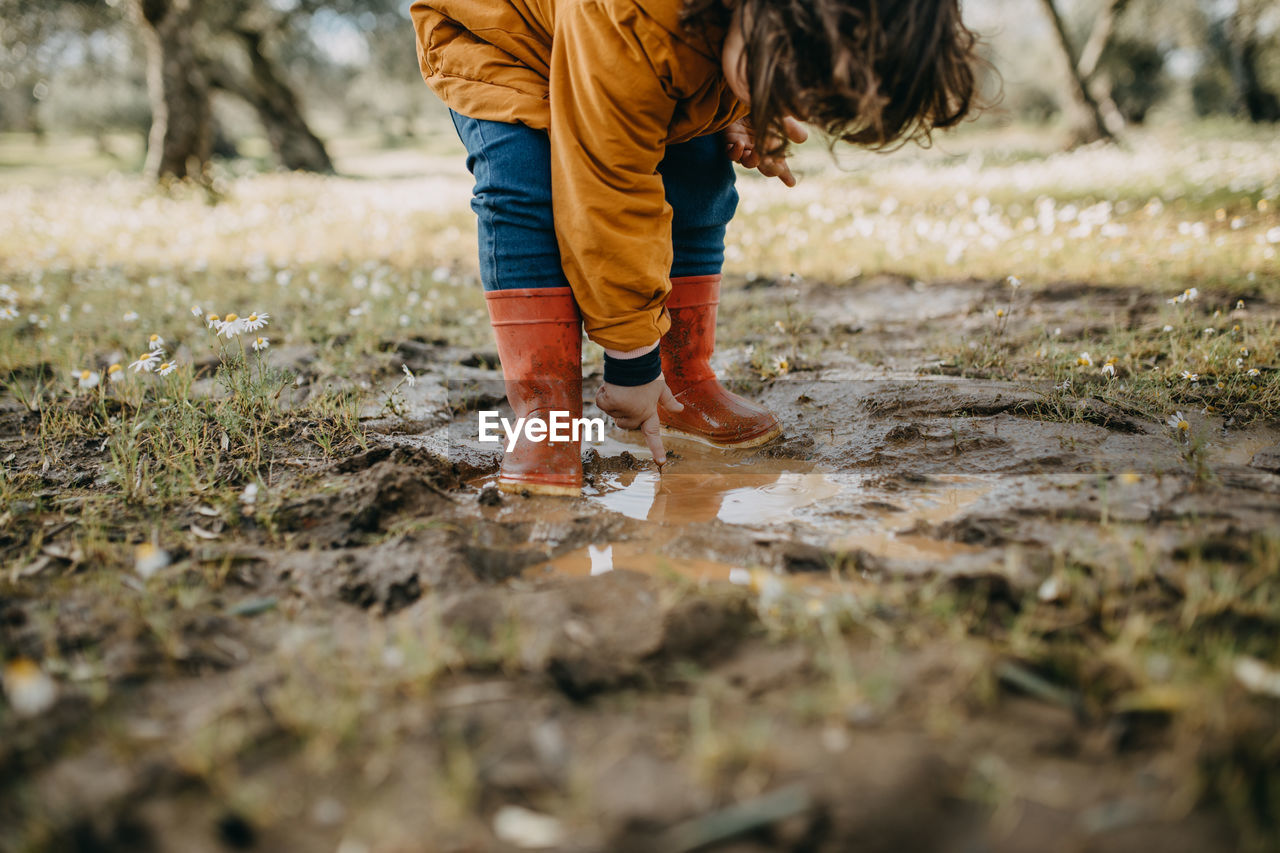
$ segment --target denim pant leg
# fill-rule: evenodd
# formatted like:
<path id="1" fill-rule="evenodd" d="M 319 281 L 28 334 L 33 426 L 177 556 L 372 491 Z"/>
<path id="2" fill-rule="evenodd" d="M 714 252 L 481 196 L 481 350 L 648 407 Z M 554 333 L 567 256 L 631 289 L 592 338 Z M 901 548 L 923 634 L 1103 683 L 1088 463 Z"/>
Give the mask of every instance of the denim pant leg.
<path id="1" fill-rule="evenodd" d="M 479 256 L 482 285 L 485 291 L 569 286 L 563 272 L 555 234 L 552 209 L 549 140 L 547 133 L 518 124 L 473 119 L 451 111 L 454 125 L 468 153 L 467 167 L 476 180 L 471 205 L 478 218 Z"/>
<path id="2" fill-rule="evenodd" d="M 673 208 L 672 238 L 674 254 L 671 277 L 720 275 L 723 264 L 726 227 L 735 213 L 738 201 L 734 168 L 724 149 L 721 135 L 713 134 L 670 146 L 658 168 L 663 178 L 667 201 Z"/>

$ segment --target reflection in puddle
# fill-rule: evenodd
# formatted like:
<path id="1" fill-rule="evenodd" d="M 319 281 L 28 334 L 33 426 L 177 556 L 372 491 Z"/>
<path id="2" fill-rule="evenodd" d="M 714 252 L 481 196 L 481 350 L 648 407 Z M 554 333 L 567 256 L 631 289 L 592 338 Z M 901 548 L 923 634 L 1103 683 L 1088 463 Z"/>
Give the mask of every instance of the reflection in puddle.
<path id="1" fill-rule="evenodd" d="M 660 475 L 655 471 L 641 471 L 608 478 L 604 490 L 591 498 L 608 509 L 635 519 L 679 525 L 717 520 L 742 525 L 774 523 L 783 520 L 796 510 L 838 494 L 841 488 L 820 473 L 790 470 L 771 472 L 742 468 L 715 473 L 672 471 Z"/>
<path id="2" fill-rule="evenodd" d="M 980 547 L 929 536 L 921 529 L 953 519 L 991 492 L 994 482 L 985 478 L 958 475 L 941 477 L 915 488 L 886 490 L 851 481 L 843 485 L 816 471 L 745 470 L 659 475 L 648 470 L 619 476 L 620 486 L 591 498 L 608 508 L 634 518 L 660 523 L 644 539 L 593 545 L 569 553 L 547 563 L 544 570 L 566 575 L 595 576 L 622 569 L 651 574 L 675 573 L 700 582 L 718 581 L 750 586 L 760 591 L 783 581 L 780 577 L 757 568 L 704 559 L 693 559 L 661 553 L 676 536 L 681 525 L 714 519 L 746 526 L 758 526 L 786 520 L 795 509 L 825 502 L 802 520 L 832 553 L 859 551 L 878 558 L 931 567 L 952 558 L 982 551 Z M 834 592 L 833 579 L 822 574 L 805 573 L 788 580 Z"/>
<path id="3" fill-rule="evenodd" d="M 606 474 L 599 490 L 587 497 L 605 508 L 634 519 L 672 525 L 684 525 L 718 520 L 738 525 L 767 524 L 787 520 L 795 511 L 839 494 L 841 487 L 803 460 L 759 458 L 752 452 L 723 451 L 691 442 L 668 440 L 673 459 L 661 474 L 655 469 Z M 634 450 L 629 444 L 619 448 Z"/>
<path id="4" fill-rule="evenodd" d="M 779 577 L 756 566 L 727 563 L 711 558 L 686 558 L 668 554 L 688 526 L 716 521 L 759 530 L 765 541 L 781 536 L 803 538 L 834 554 L 860 552 L 873 557 L 912 564 L 922 569 L 984 550 L 978 547 L 930 535 L 930 528 L 958 517 L 994 490 L 994 478 L 969 475 L 940 475 L 921 483 L 872 479 L 850 471 L 824 471 L 803 460 L 762 458 L 755 454 L 720 451 L 682 442 L 674 445 L 673 461 L 662 474 L 652 468 L 602 473 L 585 489 L 584 500 L 602 509 L 649 524 L 627 541 L 600 541 L 550 560 L 541 569 L 561 575 L 598 576 L 622 569 L 650 574 L 675 573 L 700 582 L 727 582 L 759 589 L 781 582 Z M 538 503 L 535 510 L 540 521 L 578 516 L 583 505 L 566 502 Z M 598 450 L 606 460 L 639 449 L 609 436 Z M 794 577 L 795 582 L 828 586 L 839 581 L 820 573 Z M 497 515 L 532 510 L 536 506 L 518 504 L 492 509 Z M 763 530 L 786 524 L 786 529 Z"/>

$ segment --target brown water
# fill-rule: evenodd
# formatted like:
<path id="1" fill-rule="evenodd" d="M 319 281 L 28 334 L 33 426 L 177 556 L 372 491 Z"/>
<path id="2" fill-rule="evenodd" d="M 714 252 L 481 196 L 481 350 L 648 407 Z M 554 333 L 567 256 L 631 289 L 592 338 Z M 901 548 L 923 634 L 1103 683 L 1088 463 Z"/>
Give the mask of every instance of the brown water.
<path id="1" fill-rule="evenodd" d="M 779 582 L 763 577 L 759 568 L 713 557 L 692 558 L 671 552 L 671 544 L 691 526 L 717 522 L 743 528 L 764 539 L 817 541 L 836 553 L 858 551 L 879 558 L 929 565 L 982 550 L 966 544 L 931 537 L 918 531 L 956 517 L 993 490 L 993 480 L 975 476 L 947 475 L 922 483 L 885 485 L 855 473 L 825 470 L 806 460 L 760 458 L 750 453 L 724 452 L 686 442 L 671 442 L 672 460 L 661 473 L 655 468 L 603 474 L 584 492 L 584 500 L 592 510 L 619 514 L 644 523 L 641 533 L 617 541 L 602 524 L 602 540 L 552 559 L 534 570 L 573 576 L 596 576 L 620 569 L 655 574 L 675 573 L 701 582 L 725 582 L 758 587 Z M 545 519 L 545 511 L 559 517 L 565 508 L 564 501 L 548 508 L 519 504 L 499 510 L 504 514 L 530 511 Z M 597 450 L 615 455 L 623 448 L 640 457 L 639 447 L 614 437 Z M 809 573 L 796 583 L 831 590 L 836 587 Z"/>

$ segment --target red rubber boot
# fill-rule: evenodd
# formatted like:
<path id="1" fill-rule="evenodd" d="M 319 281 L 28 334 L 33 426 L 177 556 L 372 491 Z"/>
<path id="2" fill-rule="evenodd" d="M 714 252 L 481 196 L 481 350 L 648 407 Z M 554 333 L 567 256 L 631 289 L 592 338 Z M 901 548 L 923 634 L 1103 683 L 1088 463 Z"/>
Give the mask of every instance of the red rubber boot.
<path id="1" fill-rule="evenodd" d="M 674 277 L 666 305 L 671 317 L 671 327 L 660 343 L 664 379 L 677 400 L 685 406 L 684 411 L 673 414 L 659 407 L 659 416 L 665 433 L 697 440 L 722 448 L 752 448 L 768 443 L 782 434 L 775 418 L 768 410 L 726 390 L 719 382 L 709 363 L 714 350 L 716 318 L 721 275 Z"/>
<path id="2" fill-rule="evenodd" d="M 489 291 L 485 295 L 506 385 L 507 398 L 517 416 L 550 424 L 550 412 L 567 412 L 570 419 L 582 418 L 583 406 L 581 367 L 581 317 L 569 287 Z M 577 497 L 582 489 L 581 440 L 531 441 L 522 431 L 513 450 L 503 456 L 498 487 L 504 492 Z"/>

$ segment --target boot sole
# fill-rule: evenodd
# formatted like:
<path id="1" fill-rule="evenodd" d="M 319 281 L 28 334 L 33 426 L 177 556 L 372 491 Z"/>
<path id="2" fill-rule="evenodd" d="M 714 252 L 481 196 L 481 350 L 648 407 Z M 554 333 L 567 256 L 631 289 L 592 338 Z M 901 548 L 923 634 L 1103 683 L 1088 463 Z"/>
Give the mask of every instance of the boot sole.
<path id="1" fill-rule="evenodd" d="M 780 427 L 776 427 L 756 437 L 736 442 L 717 442 L 704 436 L 675 429 L 669 427 L 661 426 L 661 434 L 665 436 L 693 441 L 713 448 L 729 450 L 749 449 L 760 447 L 773 441 L 782 436 L 782 431 Z"/>
<path id="2" fill-rule="evenodd" d="M 582 491 L 581 486 L 572 486 L 499 479 L 498 488 L 500 492 L 510 494 L 523 494 L 560 497 L 580 497 Z"/>

